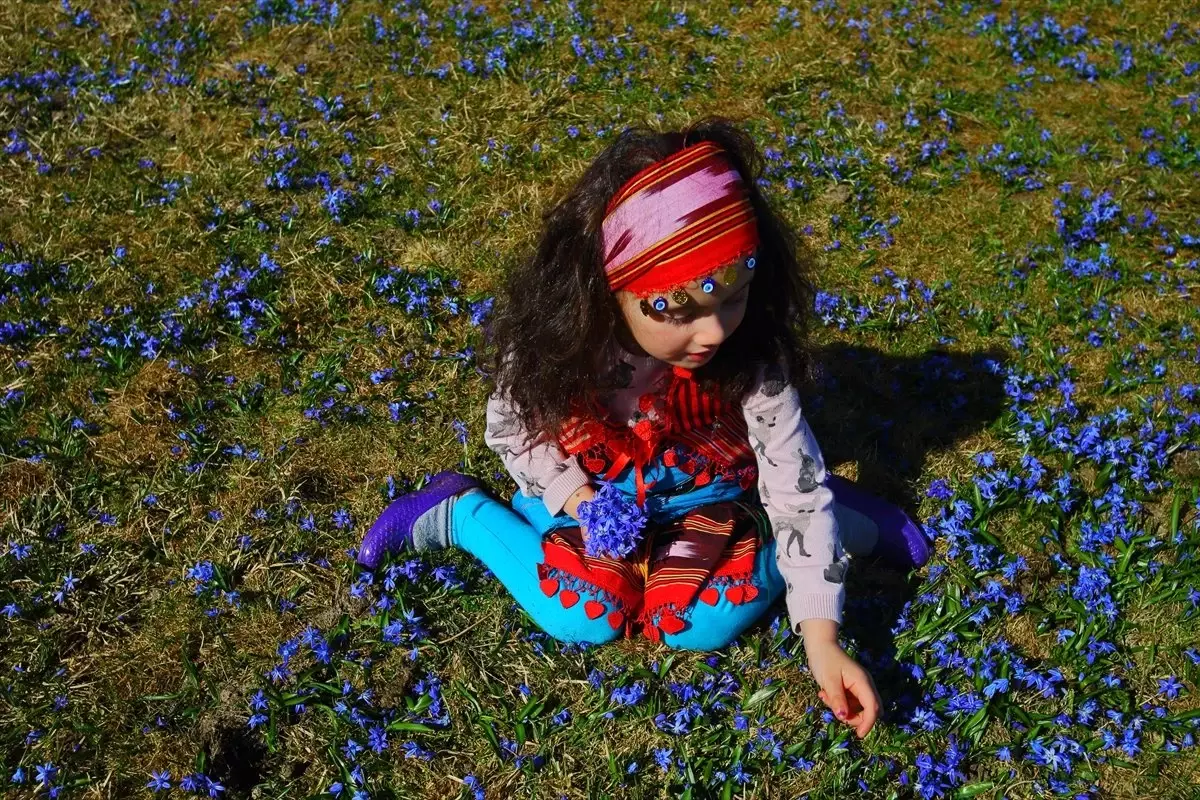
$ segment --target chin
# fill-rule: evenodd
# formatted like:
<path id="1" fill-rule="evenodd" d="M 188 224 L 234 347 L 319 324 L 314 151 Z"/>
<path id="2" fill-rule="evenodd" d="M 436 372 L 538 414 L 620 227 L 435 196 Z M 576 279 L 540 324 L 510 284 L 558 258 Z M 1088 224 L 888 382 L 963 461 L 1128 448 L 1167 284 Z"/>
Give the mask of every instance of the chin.
<path id="1" fill-rule="evenodd" d="M 698 360 L 685 356 L 676 362 L 672 362 L 673 364 L 690 369 L 697 369 L 711 363 L 716 355 L 715 351 L 702 359 Z"/>

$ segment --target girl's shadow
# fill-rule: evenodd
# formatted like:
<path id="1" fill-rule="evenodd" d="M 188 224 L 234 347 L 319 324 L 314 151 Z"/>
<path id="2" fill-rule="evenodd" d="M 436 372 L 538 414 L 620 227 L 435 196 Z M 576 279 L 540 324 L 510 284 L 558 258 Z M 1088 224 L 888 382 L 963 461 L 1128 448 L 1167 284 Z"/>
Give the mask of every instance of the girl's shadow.
<path id="1" fill-rule="evenodd" d="M 856 483 L 866 491 L 901 506 L 913 519 L 923 523 L 919 510 L 925 491 L 919 486 L 928 460 L 988 428 L 1001 414 L 1005 406 L 1002 352 L 954 353 L 933 350 L 916 357 L 894 356 L 864 347 L 837 344 L 815 350 L 816 378 L 801 391 L 804 411 L 820 444 L 828 471 L 850 462 L 857 463 Z M 919 572 L 908 576 L 877 561 L 860 559 L 848 576 L 843 630 L 860 645 L 859 657 L 871 673 L 886 704 L 894 714 L 920 700 L 913 680 L 895 663 L 894 623 L 920 584 Z"/>

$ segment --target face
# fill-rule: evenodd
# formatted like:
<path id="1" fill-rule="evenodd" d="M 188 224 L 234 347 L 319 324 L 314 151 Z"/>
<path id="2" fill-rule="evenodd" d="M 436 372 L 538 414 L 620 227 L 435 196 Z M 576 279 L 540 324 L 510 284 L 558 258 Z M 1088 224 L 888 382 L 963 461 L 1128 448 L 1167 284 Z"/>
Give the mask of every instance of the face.
<path id="1" fill-rule="evenodd" d="M 719 347 L 742 322 L 755 270 L 746 269 L 740 260 L 734 263 L 737 267 L 737 281 L 727 286 L 718 280 L 712 293 L 705 293 L 697 281 L 684 289 L 688 297 L 682 305 L 669 291 L 660 295 L 668 300 L 668 306 L 661 312 L 643 306 L 639 297 L 627 291 L 618 291 L 616 295 L 629 331 L 636 345 L 647 354 L 671 365 L 694 369 L 710 361 Z M 723 266 L 713 271 L 718 275 L 724 270 Z"/>

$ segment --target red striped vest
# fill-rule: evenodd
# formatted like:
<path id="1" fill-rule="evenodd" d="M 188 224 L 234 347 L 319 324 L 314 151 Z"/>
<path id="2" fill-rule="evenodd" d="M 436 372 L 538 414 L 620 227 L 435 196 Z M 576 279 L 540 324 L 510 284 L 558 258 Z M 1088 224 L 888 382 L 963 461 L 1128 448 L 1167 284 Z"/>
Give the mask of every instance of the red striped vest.
<path id="1" fill-rule="evenodd" d="M 644 505 L 646 488 L 643 471 L 646 465 L 661 453 L 665 466 L 677 466 L 695 478 L 697 486 L 705 485 L 717 477 L 734 476 L 746 490 L 757 481 L 757 468 L 741 409 L 723 402 L 717 394 L 703 392 L 688 369 L 673 366 L 669 381 L 663 390 L 641 395 L 632 426 L 612 421 L 597 402 L 585 408 L 568 422 L 559 438 L 559 443 L 567 453 L 579 455 L 582 467 L 591 474 L 611 481 L 630 464 L 635 468 L 638 505 Z"/>

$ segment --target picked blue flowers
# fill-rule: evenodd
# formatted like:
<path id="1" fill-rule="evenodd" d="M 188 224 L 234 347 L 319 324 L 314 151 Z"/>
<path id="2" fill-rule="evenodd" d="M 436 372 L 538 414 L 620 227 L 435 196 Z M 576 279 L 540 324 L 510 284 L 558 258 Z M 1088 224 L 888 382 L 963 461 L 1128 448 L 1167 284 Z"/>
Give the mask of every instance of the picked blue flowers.
<path id="1" fill-rule="evenodd" d="M 605 556 L 612 558 L 623 558 L 637 548 L 642 539 L 647 517 L 642 509 L 612 484 L 602 482 L 594 499 L 581 502 L 578 507 L 579 519 L 584 528 L 585 551 L 590 557 Z"/>

